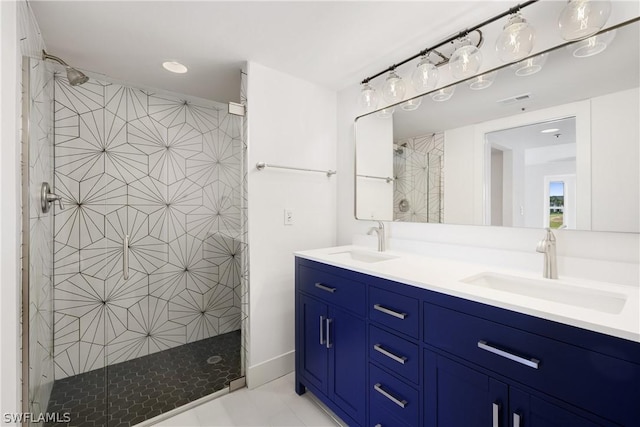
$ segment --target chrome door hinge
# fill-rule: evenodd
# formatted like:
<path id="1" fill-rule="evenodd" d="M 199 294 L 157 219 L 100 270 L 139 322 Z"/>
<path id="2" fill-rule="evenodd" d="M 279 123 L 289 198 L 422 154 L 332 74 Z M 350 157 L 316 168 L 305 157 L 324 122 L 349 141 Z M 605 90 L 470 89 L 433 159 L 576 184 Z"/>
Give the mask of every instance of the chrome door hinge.
<path id="1" fill-rule="evenodd" d="M 241 116 L 245 116 L 246 108 L 244 104 L 235 103 L 233 102 L 229 102 L 228 105 L 228 113 L 234 115 Z"/>

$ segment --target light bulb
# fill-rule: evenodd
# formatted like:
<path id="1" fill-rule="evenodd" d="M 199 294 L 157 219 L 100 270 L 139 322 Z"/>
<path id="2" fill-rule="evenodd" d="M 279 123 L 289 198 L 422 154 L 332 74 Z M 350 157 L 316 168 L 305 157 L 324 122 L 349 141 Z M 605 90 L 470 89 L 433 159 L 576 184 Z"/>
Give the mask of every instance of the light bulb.
<path id="1" fill-rule="evenodd" d="M 612 30 L 601 34 L 596 35 L 575 43 L 568 45 L 567 47 L 572 53 L 574 57 L 580 58 L 593 56 L 598 54 L 605 50 L 615 37 L 616 31 Z"/>
<path id="2" fill-rule="evenodd" d="M 609 0 L 596 1 L 586 0 L 570 0 L 561 13 L 558 22 L 562 38 L 569 41 L 579 40 L 593 35 L 605 26 L 611 11 L 611 4 Z"/>
<path id="3" fill-rule="evenodd" d="M 498 71 L 492 71 L 494 72 L 487 73 L 476 77 L 469 81 L 468 82 L 470 89 L 475 90 L 481 90 L 487 88 L 492 85 L 494 81 Z"/>
<path id="4" fill-rule="evenodd" d="M 516 69 L 515 74 L 518 76 L 529 76 L 537 73 L 541 70 L 545 63 L 547 59 L 548 55 L 544 53 L 517 63 L 511 66 Z"/>
<path id="5" fill-rule="evenodd" d="M 436 87 L 439 76 L 439 72 L 436 66 L 428 59 L 428 55 L 423 55 L 412 75 L 412 83 L 415 90 L 420 93 L 429 91 Z"/>
<path id="6" fill-rule="evenodd" d="M 422 97 L 416 97 L 418 98 L 413 98 L 405 102 L 401 105 L 401 108 L 406 111 L 413 111 L 417 109 L 421 104 L 422 100 Z"/>
<path id="7" fill-rule="evenodd" d="M 468 35 L 458 39 L 458 47 L 450 58 L 449 65 L 453 77 L 457 79 L 463 79 L 468 78 L 476 74 L 479 70 L 482 63 L 482 54 L 478 48 L 472 45 Z"/>
<path id="8" fill-rule="evenodd" d="M 431 98 L 435 101 L 437 102 L 441 102 L 449 100 L 453 95 L 455 91 L 455 86 L 451 86 L 444 88 L 437 91 L 431 94 Z"/>
<path id="9" fill-rule="evenodd" d="M 382 95 L 384 100 L 390 104 L 394 104 L 404 99 L 406 88 L 404 81 L 396 74 L 392 69 L 386 79 L 382 89 Z"/>
<path id="10" fill-rule="evenodd" d="M 367 82 L 362 85 L 362 89 L 359 97 L 359 101 L 361 108 L 366 109 L 374 109 L 377 107 L 379 98 L 377 93 L 375 89 Z"/>
<path id="11" fill-rule="evenodd" d="M 502 32 L 496 41 L 495 47 L 498 54 L 499 59 L 504 62 L 512 62 L 527 57 L 531 52 L 533 48 L 535 36 L 535 32 L 519 12 L 510 16 Z"/>
<path id="12" fill-rule="evenodd" d="M 389 108 L 384 108 L 380 110 L 377 112 L 377 116 L 381 118 L 391 118 L 394 112 L 395 108 L 393 107 L 387 107 Z"/>

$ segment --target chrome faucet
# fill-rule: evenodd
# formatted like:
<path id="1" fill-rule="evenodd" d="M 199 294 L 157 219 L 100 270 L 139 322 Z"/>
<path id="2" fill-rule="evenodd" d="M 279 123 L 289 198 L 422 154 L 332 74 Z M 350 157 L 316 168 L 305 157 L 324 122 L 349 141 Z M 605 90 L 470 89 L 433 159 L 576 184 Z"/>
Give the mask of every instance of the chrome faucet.
<path id="1" fill-rule="evenodd" d="M 543 277 L 551 279 L 558 279 L 557 270 L 556 243 L 555 237 L 549 228 L 547 228 L 545 237 L 537 243 L 536 251 L 544 254 Z"/>
<path id="2" fill-rule="evenodd" d="M 377 234 L 378 240 L 378 251 L 382 252 L 385 251 L 385 230 L 383 222 L 379 221 L 378 222 L 378 227 L 371 227 L 367 234 L 370 235 L 374 232 L 378 233 Z"/>

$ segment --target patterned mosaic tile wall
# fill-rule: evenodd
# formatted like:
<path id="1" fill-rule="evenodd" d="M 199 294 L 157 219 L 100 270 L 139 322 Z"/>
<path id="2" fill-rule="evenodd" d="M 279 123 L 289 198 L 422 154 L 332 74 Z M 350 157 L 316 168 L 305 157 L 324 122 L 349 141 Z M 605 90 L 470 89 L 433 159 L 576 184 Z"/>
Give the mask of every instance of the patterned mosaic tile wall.
<path id="1" fill-rule="evenodd" d="M 443 191 L 444 133 L 437 133 L 401 140 L 395 142 L 394 159 L 394 221 L 443 223 L 444 196 Z"/>
<path id="2" fill-rule="evenodd" d="M 189 101 L 114 84 L 92 80 L 81 86 L 71 87 L 61 74 L 55 78 L 55 177 L 57 190 L 63 197 L 66 209 L 56 213 L 54 248 L 55 282 L 55 375 L 59 379 L 238 329 L 241 323 L 240 307 L 242 298 L 241 275 L 245 245 L 241 226 L 243 145 L 241 119 L 228 114 L 224 104 Z M 129 237 L 129 279 L 123 277 L 124 237 Z"/>
<path id="3" fill-rule="evenodd" d="M 25 89 L 29 89 L 29 131 L 27 144 L 22 146 L 23 153 L 28 155 L 28 182 L 30 198 L 28 204 L 23 206 L 29 217 L 28 242 L 22 242 L 29 245 L 29 301 L 24 303 L 29 304 L 29 408 L 32 413 L 38 414 L 46 410 L 54 379 L 53 352 L 53 216 L 52 211 L 45 215 L 41 212 L 39 199 L 40 187 L 43 181 L 53 183 L 53 72 L 45 62 L 32 59 L 28 68 L 29 81 L 22 81 L 21 93 L 24 94 Z M 17 24 L 21 55 L 38 58 L 45 46 L 35 18 L 28 4 L 23 0 L 17 3 L 18 19 Z M 26 161 L 21 167 L 27 167 Z"/>

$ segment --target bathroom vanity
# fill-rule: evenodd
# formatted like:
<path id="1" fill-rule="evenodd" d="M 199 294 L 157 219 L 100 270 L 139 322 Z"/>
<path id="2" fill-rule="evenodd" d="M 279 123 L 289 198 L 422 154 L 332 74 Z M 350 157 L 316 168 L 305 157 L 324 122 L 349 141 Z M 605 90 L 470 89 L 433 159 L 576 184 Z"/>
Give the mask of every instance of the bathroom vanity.
<path id="1" fill-rule="evenodd" d="M 637 288 L 618 285 L 550 280 L 495 271 L 485 272 L 482 266 L 441 259 L 386 252 L 382 253 L 349 247 L 296 252 L 296 392 L 301 395 L 308 388 L 349 426 L 484 426 L 521 427 L 638 426 L 640 421 L 640 324 Z"/>

